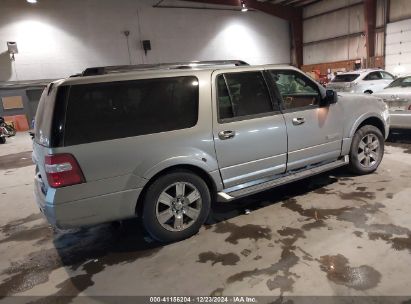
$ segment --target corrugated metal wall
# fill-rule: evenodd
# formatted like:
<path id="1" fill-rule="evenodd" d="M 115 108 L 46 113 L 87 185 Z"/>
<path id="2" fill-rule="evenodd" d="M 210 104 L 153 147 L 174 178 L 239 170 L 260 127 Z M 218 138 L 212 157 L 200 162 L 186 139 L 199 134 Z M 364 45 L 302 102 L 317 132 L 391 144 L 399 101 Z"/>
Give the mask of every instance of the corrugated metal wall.
<path id="1" fill-rule="evenodd" d="M 364 10 L 362 0 L 325 0 L 304 8 L 304 64 L 313 64 L 325 62 L 330 62 L 354 59 L 361 59 L 366 57 L 365 41 L 365 37 L 361 34 L 364 30 Z M 384 0 L 377 0 L 377 27 L 383 28 L 384 20 Z M 376 56 L 382 56 L 384 45 L 384 35 L 383 31 L 376 32 Z"/>

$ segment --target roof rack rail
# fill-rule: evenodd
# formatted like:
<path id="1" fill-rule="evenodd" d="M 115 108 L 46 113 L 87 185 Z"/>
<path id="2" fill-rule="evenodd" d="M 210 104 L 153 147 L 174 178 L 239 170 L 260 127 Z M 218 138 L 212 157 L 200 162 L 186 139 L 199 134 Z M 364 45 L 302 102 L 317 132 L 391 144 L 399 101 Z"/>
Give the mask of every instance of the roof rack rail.
<path id="1" fill-rule="evenodd" d="M 87 68 L 80 74 L 73 75 L 72 77 L 85 76 L 92 76 L 108 74 L 113 73 L 117 73 L 143 70 L 166 69 L 186 69 L 206 67 L 208 66 L 227 65 L 241 66 L 250 65 L 246 62 L 241 60 L 216 60 L 214 61 L 192 61 L 186 62 L 166 63 L 150 64 L 128 65 L 115 66 L 95 67 Z"/>

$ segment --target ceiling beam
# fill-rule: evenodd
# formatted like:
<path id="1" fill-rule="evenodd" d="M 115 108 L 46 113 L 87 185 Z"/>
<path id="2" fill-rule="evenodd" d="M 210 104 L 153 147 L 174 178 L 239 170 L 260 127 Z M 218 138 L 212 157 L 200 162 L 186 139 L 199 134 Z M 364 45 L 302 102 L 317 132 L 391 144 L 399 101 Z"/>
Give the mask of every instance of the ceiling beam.
<path id="1" fill-rule="evenodd" d="M 302 17 L 302 11 L 300 8 L 296 8 L 284 6 L 278 4 L 267 2 L 262 2 L 255 0 L 244 0 L 244 2 L 249 8 L 257 10 L 277 17 L 283 19 L 291 21 Z M 233 6 L 241 7 L 241 0 L 182 0 L 184 1 L 201 3 L 208 4 L 226 5 Z"/>
<path id="2" fill-rule="evenodd" d="M 301 8 L 317 3 L 323 0 L 305 0 L 295 5 L 298 7 L 302 7 Z"/>

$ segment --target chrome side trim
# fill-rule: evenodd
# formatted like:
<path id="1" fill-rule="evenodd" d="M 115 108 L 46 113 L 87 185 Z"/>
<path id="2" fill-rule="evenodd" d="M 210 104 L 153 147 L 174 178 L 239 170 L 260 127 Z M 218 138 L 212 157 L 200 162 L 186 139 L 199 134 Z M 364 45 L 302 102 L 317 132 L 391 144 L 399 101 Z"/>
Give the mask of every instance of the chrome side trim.
<path id="1" fill-rule="evenodd" d="M 330 163 L 322 164 L 318 166 L 306 168 L 302 170 L 289 172 L 281 177 L 273 178 L 270 180 L 264 179 L 257 183 L 255 183 L 259 181 L 252 182 L 254 185 L 247 186 L 240 188 L 237 186 L 230 189 L 226 189 L 223 191 L 218 193 L 218 196 L 224 200 L 222 201 L 227 201 L 256 193 L 275 187 L 295 181 L 337 168 L 349 164 L 349 156 L 345 155 L 343 158 L 336 161 Z"/>
<path id="2" fill-rule="evenodd" d="M 219 198 L 218 201 L 228 201 L 229 201 L 235 198 L 231 196 L 224 192 L 219 192 L 217 193 L 219 197 L 220 198 L 222 199 L 220 200 Z"/>

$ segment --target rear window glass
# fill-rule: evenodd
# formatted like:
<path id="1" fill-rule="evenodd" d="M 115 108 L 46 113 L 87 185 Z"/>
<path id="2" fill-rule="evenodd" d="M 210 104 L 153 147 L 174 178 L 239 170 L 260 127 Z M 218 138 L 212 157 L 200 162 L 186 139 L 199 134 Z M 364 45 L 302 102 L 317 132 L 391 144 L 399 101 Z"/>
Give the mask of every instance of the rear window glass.
<path id="1" fill-rule="evenodd" d="M 359 76 L 359 74 L 339 74 L 341 75 L 336 75 L 332 82 L 351 82 L 358 78 Z"/>
<path id="2" fill-rule="evenodd" d="M 192 127 L 197 123 L 198 115 L 198 79 L 193 76 L 151 79 L 80 85 L 75 85 L 70 88 L 67 109 L 64 142 L 66 146 L 113 139 L 174 130 Z"/>

